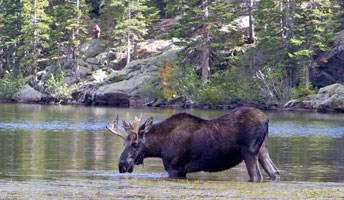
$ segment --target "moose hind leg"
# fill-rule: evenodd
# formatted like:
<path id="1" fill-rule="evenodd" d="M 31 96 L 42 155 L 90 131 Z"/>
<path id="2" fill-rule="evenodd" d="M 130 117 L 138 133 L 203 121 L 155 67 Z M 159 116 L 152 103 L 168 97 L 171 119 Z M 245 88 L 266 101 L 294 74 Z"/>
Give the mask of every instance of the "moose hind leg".
<path id="1" fill-rule="evenodd" d="M 250 182 L 259 182 L 263 181 L 263 177 L 260 171 L 258 161 L 258 157 L 255 155 L 251 155 L 247 153 L 244 157 L 244 159 L 248 173 L 250 177 Z"/>
<path id="2" fill-rule="evenodd" d="M 267 144 L 266 140 L 265 140 L 259 152 L 259 162 L 268 175 L 270 176 L 271 180 L 275 181 L 279 181 L 280 179 L 280 173 L 279 171 L 271 159 L 269 155 L 268 148 L 267 149 Z"/>

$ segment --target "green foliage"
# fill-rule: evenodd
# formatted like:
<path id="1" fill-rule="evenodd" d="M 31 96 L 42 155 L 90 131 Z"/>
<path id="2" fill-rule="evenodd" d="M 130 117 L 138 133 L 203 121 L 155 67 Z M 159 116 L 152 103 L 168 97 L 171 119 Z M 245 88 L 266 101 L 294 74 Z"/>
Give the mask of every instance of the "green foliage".
<path id="1" fill-rule="evenodd" d="M 0 99 L 10 99 L 14 93 L 18 91 L 24 86 L 25 82 L 25 81 L 21 74 L 16 73 L 12 71 L 7 71 L 3 74 L 5 75 L 0 79 Z"/>
<path id="2" fill-rule="evenodd" d="M 311 87 L 311 84 L 307 87 L 303 85 L 299 85 L 298 87 L 294 88 L 292 88 L 292 99 L 300 99 L 300 98 L 302 99 L 310 95 L 314 95 L 318 93 L 318 89 L 313 87 L 312 85 Z"/>
<path id="3" fill-rule="evenodd" d="M 38 65 L 37 60 L 41 58 L 41 52 L 48 48 L 49 34 L 50 29 L 49 25 L 51 18 L 46 13 L 46 9 L 48 6 L 48 0 L 20 0 L 22 8 L 20 12 L 21 23 L 20 30 L 21 34 L 15 39 L 21 42 L 17 52 L 20 59 L 20 65 L 22 68 L 27 67 L 23 70 L 28 74 L 37 70 Z"/>
<path id="4" fill-rule="evenodd" d="M 237 67 L 233 66 L 231 68 L 226 70 L 222 72 L 217 73 L 212 76 L 212 81 L 209 83 L 218 87 L 219 92 L 221 101 L 223 103 L 235 101 L 246 102 L 258 102 L 262 100 L 264 96 L 260 94 L 260 90 L 254 80 L 245 74 L 242 69 Z"/>
<path id="5" fill-rule="evenodd" d="M 208 84 L 199 89 L 199 93 L 197 101 L 200 103 L 209 104 L 213 105 L 220 104 L 222 99 L 221 98 L 221 92 L 219 87 L 215 85 L 211 84 Z"/>
<path id="6" fill-rule="evenodd" d="M 194 0 L 190 1 L 184 1 L 183 0 L 174 2 L 175 7 L 172 9 L 167 4 L 167 8 L 173 10 L 176 12 L 181 13 L 177 23 L 170 32 L 170 36 L 178 38 L 179 40 L 177 44 L 186 47 L 181 58 L 183 60 L 187 60 L 191 63 L 193 67 L 198 67 L 202 74 L 202 80 L 204 83 L 208 81 L 209 77 L 209 73 L 214 67 L 214 66 L 219 64 L 224 60 L 220 53 L 227 51 L 238 43 L 242 42 L 239 36 L 239 32 L 235 27 L 235 23 L 234 21 L 236 14 L 234 10 L 235 6 L 232 2 L 222 0 L 218 1 L 198 1 Z"/>
<path id="7" fill-rule="evenodd" d="M 293 28 L 294 34 L 290 39 L 290 43 L 292 46 L 290 56 L 298 60 L 309 59 L 318 51 L 324 51 L 328 50 L 329 44 L 333 41 L 334 37 L 334 32 L 335 24 L 331 20 L 335 17 L 331 11 L 331 2 L 328 0 L 317 0 L 312 3 L 308 4 L 305 8 L 297 10 L 298 11 L 295 17 L 295 27 Z"/>
<path id="8" fill-rule="evenodd" d="M 120 51 L 126 49 L 129 53 L 129 58 L 131 51 L 131 45 L 138 42 L 143 40 L 145 35 L 147 35 L 148 31 L 148 26 L 153 22 L 156 17 L 158 13 L 153 7 L 149 7 L 146 0 L 135 1 L 127 0 L 108 0 L 106 6 L 102 11 L 105 15 L 107 27 L 107 31 L 108 37 L 114 39 L 117 44 L 117 49 Z M 130 61 L 130 59 L 127 60 Z"/>
<path id="9" fill-rule="evenodd" d="M 60 65 L 61 62 L 60 59 L 63 55 L 68 55 L 68 57 L 75 57 L 75 50 L 79 45 L 83 41 L 89 36 L 89 31 L 87 30 L 87 26 L 89 23 L 88 12 L 90 8 L 87 5 L 84 0 L 78 0 L 80 5 L 77 5 L 75 1 L 56 1 L 51 3 L 51 7 L 47 10 L 48 13 L 52 18 L 50 25 L 51 29 L 50 34 L 51 40 L 49 44 L 50 45 L 49 52 L 50 57 L 55 58 L 57 57 Z"/>
<path id="10" fill-rule="evenodd" d="M 201 81 L 197 75 L 194 70 L 188 63 L 184 63 L 184 64 L 175 65 L 171 66 L 170 72 L 167 78 L 166 83 L 170 89 L 175 91 L 177 96 L 181 96 L 186 98 L 187 99 L 194 99 L 198 96 L 199 90 L 198 90 L 201 84 Z"/>
<path id="11" fill-rule="evenodd" d="M 70 95 L 71 91 L 68 87 L 68 86 L 64 79 L 64 73 L 61 71 L 58 72 L 49 74 L 49 78 L 46 81 L 46 92 L 47 92 L 52 96 L 58 99 L 70 99 L 71 97 Z"/>
<path id="12" fill-rule="evenodd" d="M 254 80 L 263 96 L 270 101 L 277 102 L 283 102 L 289 100 L 290 96 L 290 89 L 287 84 L 284 80 L 285 68 L 285 66 L 277 66 L 273 67 L 266 65 L 268 66 L 265 66 L 261 69 L 256 72 L 254 76 Z"/>
<path id="13" fill-rule="evenodd" d="M 90 0 L 65 1 L 55 0 L 0 0 L 0 74 L 6 79 L 5 71 L 16 70 L 26 75 L 38 70 L 41 59 L 57 62 L 60 67 L 65 59 L 75 59 L 77 47 L 81 42 L 90 38 L 90 24 L 98 23 L 102 30 L 101 38 L 106 40 L 109 48 L 116 47 L 118 51 L 127 51 L 128 61 L 136 43 L 157 36 L 149 34 L 149 30 L 158 17 L 176 17 L 178 23 L 169 32 L 170 37 L 176 37 L 179 44 L 185 47 L 180 58 L 182 64 L 171 66 L 161 78 L 148 83 L 145 89 L 154 98 L 167 100 L 180 96 L 199 102 L 215 104 L 236 100 L 245 101 L 265 100 L 284 101 L 291 97 L 291 88 L 307 82 L 309 70 L 313 65 L 315 56 L 329 49 L 334 39 L 334 32 L 338 30 L 336 20 L 343 20 L 343 2 L 340 9 L 332 6 L 339 1 L 321 0 L 292 0 L 288 1 L 270 0 L 254 1 L 254 25 L 258 34 L 254 44 L 244 44 L 246 29 L 237 26 L 235 18 L 248 15 L 248 1 L 206 0 L 106 0 L 102 1 Z M 56 96 L 68 96 L 67 88 L 59 74 L 52 74 L 48 82 L 50 92 Z M 301 97 L 304 90 L 300 88 L 295 94 Z M 2 84 L 9 84 L 2 79 Z M 232 56 L 238 54 L 242 56 Z"/>
<path id="14" fill-rule="evenodd" d="M 160 83 L 160 79 L 156 77 L 154 78 L 153 78 L 148 82 L 144 85 L 143 90 L 141 91 L 144 96 L 145 94 L 145 96 L 155 100 L 162 101 L 160 100 L 165 100 L 164 94 L 162 93 Z"/>
<path id="15" fill-rule="evenodd" d="M 194 70 L 188 65 L 184 64 L 185 65 L 176 65 L 172 67 L 168 78 L 166 83 L 171 90 L 175 91 L 178 96 L 182 96 L 201 104 L 210 104 L 212 105 L 229 103 L 233 101 L 250 102 L 255 102 L 263 100 L 264 98 L 254 80 L 246 77 L 241 73 L 240 69 L 234 67 L 230 69 L 220 72 L 213 74 L 210 81 L 203 85 Z"/>

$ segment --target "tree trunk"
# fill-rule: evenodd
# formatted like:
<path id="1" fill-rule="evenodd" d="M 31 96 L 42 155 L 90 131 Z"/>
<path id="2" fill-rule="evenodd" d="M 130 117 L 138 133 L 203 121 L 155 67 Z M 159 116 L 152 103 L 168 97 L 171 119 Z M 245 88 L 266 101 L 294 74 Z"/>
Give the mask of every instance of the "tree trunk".
<path id="1" fill-rule="evenodd" d="M 203 48 L 203 50 L 201 60 L 202 64 L 201 62 L 202 70 L 202 83 L 204 84 L 209 81 L 209 75 L 210 67 L 209 63 L 210 51 L 208 46 L 206 44 Z"/>
<path id="2" fill-rule="evenodd" d="M 209 47 L 210 43 L 209 32 L 207 25 L 205 26 L 203 33 L 204 43 L 202 51 L 201 60 L 202 78 L 202 83 L 204 84 L 209 81 L 210 61 L 210 51 Z M 203 5 L 205 5 L 204 10 L 204 17 L 205 21 L 208 21 L 209 15 L 208 5 L 208 1 L 207 0 L 203 2 Z"/>
<path id="3" fill-rule="evenodd" d="M 131 43 L 130 34 L 128 31 L 127 36 L 127 64 L 129 64 L 131 60 L 131 52 L 130 54 L 131 48 Z"/>
<path id="4" fill-rule="evenodd" d="M 131 52 L 130 54 L 131 48 L 131 40 L 130 36 L 131 36 L 130 32 L 130 28 L 128 28 L 127 37 L 127 64 L 129 64 L 131 60 Z M 128 18 L 130 21 L 131 17 L 131 13 L 130 0 L 128 3 Z"/>
<path id="5" fill-rule="evenodd" d="M 248 39 L 247 43 L 252 44 L 250 43 L 254 43 L 255 39 L 254 23 L 253 20 L 253 10 L 254 0 L 250 0 L 248 1 L 249 21 L 249 32 Z"/>
<path id="6" fill-rule="evenodd" d="M 282 38 L 285 49 L 289 48 L 288 47 L 289 35 L 289 24 L 290 8 L 290 4 L 289 0 L 285 0 L 285 2 L 283 3 L 281 3 L 281 10 L 284 14 L 284 18 L 282 18 L 281 27 L 283 31 L 282 32 Z M 284 7 L 283 5 L 284 3 Z"/>
<path id="7" fill-rule="evenodd" d="M 32 46 L 33 50 L 33 73 L 36 73 L 37 63 L 36 63 L 38 55 L 36 54 L 38 54 L 37 45 L 37 39 L 38 41 L 37 34 L 37 17 L 38 19 L 37 8 L 38 10 L 37 5 L 38 5 L 37 0 L 34 0 L 34 8 L 33 25 L 33 30 L 34 28 L 33 37 L 33 48 Z"/>
<path id="8" fill-rule="evenodd" d="M 113 11 L 112 7 L 110 6 L 110 2 L 112 1 L 108 0 L 106 3 L 107 6 L 108 4 L 107 15 L 107 22 L 108 32 L 106 36 L 107 38 L 108 43 L 107 47 L 108 45 L 107 54 L 107 69 L 110 70 L 110 55 L 109 57 L 110 53 L 110 50 L 113 46 L 113 41 L 110 36 L 110 31 L 111 33 L 114 29 L 113 19 L 112 21 L 110 18 L 110 16 Z"/>
<path id="9" fill-rule="evenodd" d="M 291 16 L 290 31 L 290 36 L 291 38 L 294 34 L 295 19 L 296 5 L 295 0 L 291 0 Z"/>
<path id="10" fill-rule="evenodd" d="M 305 87 L 308 88 L 309 88 L 310 84 L 310 68 L 312 67 L 313 63 L 313 61 L 311 61 L 306 65 L 305 80 Z"/>

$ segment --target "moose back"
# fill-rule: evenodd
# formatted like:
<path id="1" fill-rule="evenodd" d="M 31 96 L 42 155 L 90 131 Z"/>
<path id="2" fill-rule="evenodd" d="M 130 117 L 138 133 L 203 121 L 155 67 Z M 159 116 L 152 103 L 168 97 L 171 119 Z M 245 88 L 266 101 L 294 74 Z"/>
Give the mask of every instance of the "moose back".
<path id="1" fill-rule="evenodd" d="M 269 121 L 265 114 L 258 109 L 250 107 L 242 107 L 233 110 L 227 114 L 212 120 L 207 120 L 185 113 L 176 114 L 165 120 L 157 124 L 153 124 L 153 119 L 149 118 L 141 125 L 139 117 L 134 123 L 123 122 L 123 126 L 127 134 L 125 137 L 118 132 L 118 117 L 112 126 L 108 125 L 107 128 L 113 133 L 121 137 L 124 141 L 125 147 L 119 159 L 119 173 L 132 172 L 135 165 L 143 164 L 143 159 L 151 157 L 158 157 L 162 159 L 164 167 L 170 178 L 185 178 L 187 173 L 200 171 L 215 172 L 225 170 L 235 166 L 244 161 L 251 181 L 262 181 L 263 178 L 259 168 L 259 163 L 263 168 L 272 180 L 280 180 L 279 172 L 269 156 L 268 147 L 268 125 Z"/>

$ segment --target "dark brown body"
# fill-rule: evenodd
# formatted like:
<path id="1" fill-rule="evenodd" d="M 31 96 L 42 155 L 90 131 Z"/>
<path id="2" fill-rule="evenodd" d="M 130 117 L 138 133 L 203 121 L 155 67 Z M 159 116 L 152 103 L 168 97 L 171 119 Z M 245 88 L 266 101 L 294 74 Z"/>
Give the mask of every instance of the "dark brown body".
<path id="1" fill-rule="evenodd" d="M 279 172 L 270 158 L 267 145 L 268 127 L 268 120 L 265 114 L 256 108 L 244 107 L 233 110 L 228 114 L 212 120 L 205 120 L 195 116 L 185 113 L 176 114 L 160 123 L 152 125 L 147 129 L 147 122 L 140 127 L 138 137 L 144 138 L 144 142 L 140 146 L 140 156 L 133 162 L 140 165 L 145 157 L 157 157 L 162 158 L 164 166 L 170 177 L 185 177 L 187 173 L 200 171 L 215 172 L 225 170 L 235 166 L 244 160 L 250 177 L 250 181 L 262 181 L 262 176 L 259 169 L 258 161 L 273 180 L 279 180 Z M 121 162 L 126 156 L 122 154 L 119 167 L 121 172 Z M 126 163 L 122 163 L 124 167 Z"/>

